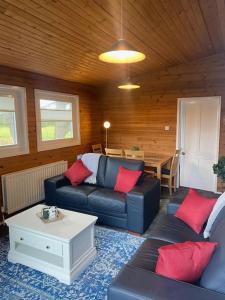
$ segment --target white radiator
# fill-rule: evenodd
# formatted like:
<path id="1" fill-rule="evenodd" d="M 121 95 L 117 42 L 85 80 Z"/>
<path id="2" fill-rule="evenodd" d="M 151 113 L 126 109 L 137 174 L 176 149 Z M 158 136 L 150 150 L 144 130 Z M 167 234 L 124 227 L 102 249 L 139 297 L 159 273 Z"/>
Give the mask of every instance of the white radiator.
<path id="1" fill-rule="evenodd" d="M 2 176 L 2 185 L 3 199 L 4 211 L 9 214 L 36 203 L 44 199 L 44 179 L 61 174 L 67 169 L 68 163 L 67 161 L 60 161 L 58 162 L 52 163 L 33 168 L 27 169 L 25 170 L 7 174 Z"/>

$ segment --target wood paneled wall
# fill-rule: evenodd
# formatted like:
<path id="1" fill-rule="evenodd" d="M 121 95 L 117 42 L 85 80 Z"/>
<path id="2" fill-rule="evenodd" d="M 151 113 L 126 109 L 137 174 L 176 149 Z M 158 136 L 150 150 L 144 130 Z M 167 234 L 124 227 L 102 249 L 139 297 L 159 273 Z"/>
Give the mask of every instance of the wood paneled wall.
<path id="1" fill-rule="evenodd" d="M 68 160 L 70 165 L 73 162 L 77 154 L 90 151 L 92 143 L 99 143 L 101 140 L 101 134 L 102 120 L 101 109 L 96 88 L 94 88 L 84 85 L 39 75 L 32 73 L 0 66 L 0 84 L 6 84 L 26 87 L 27 103 L 29 140 L 30 154 L 0 159 L 0 176 L 4 174 L 41 165 L 60 160 Z M 35 113 L 34 90 L 35 88 L 40 89 L 60 92 L 74 94 L 79 96 L 80 108 L 80 122 L 81 142 L 80 146 L 69 147 L 47 151 L 37 152 L 36 131 Z M 0 190 L 0 207 L 2 204 L 2 195 Z"/>
<path id="2" fill-rule="evenodd" d="M 109 120 L 111 124 L 108 137 L 109 147 L 116 148 L 128 148 L 133 145 L 137 145 L 146 152 L 151 153 L 173 153 L 175 149 L 176 139 L 177 105 L 177 99 L 181 97 L 210 96 L 222 96 L 221 126 L 220 131 L 220 155 L 225 155 L 225 54 L 221 54 L 196 61 L 190 64 L 187 64 L 167 69 L 158 73 L 150 74 L 146 74 L 136 79 L 141 85 L 140 90 L 126 91 L 120 91 L 115 87 L 107 87 L 102 94 L 103 112 L 104 120 Z M 164 125 L 169 125 L 171 130 L 167 131 L 164 130 Z"/>

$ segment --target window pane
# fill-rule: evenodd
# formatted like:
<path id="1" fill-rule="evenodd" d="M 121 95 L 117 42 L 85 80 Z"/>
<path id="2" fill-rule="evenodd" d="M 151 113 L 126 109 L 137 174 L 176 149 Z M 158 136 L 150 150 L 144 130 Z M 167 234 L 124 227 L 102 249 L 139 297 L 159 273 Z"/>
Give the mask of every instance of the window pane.
<path id="1" fill-rule="evenodd" d="M 79 101 L 78 96 L 74 95 L 54 92 L 41 90 L 35 90 L 35 104 L 37 108 L 36 114 L 37 134 L 38 139 L 37 140 L 38 151 L 42 151 L 59 148 L 72 146 L 75 145 L 80 144 L 79 112 Z"/>
<path id="2" fill-rule="evenodd" d="M 68 111 L 52 110 L 41 110 L 41 120 L 44 121 L 72 121 L 72 111 Z"/>
<path id="3" fill-rule="evenodd" d="M 29 153 L 28 135 L 27 126 L 27 121 L 26 98 L 26 92 L 25 88 L 16 86 L 4 85 L 0 84 L 0 158 L 14 156 Z"/>
<path id="4" fill-rule="evenodd" d="M 0 111 L 15 111 L 15 108 L 14 97 L 10 95 L 6 96 L 4 96 L 0 95 Z"/>
<path id="5" fill-rule="evenodd" d="M 48 122 L 44 121 L 45 122 L 41 122 L 41 126 L 42 140 L 45 141 L 61 139 L 66 139 L 73 138 L 73 130 L 72 121 L 52 121 Z"/>
<path id="6" fill-rule="evenodd" d="M 61 101 L 57 101 L 44 99 L 40 99 L 40 107 L 42 111 L 42 109 L 53 110 L 57 110 L 68 111 L 72 111 L 72 103 L 68 102 Z"/>
<path id="7" fill-rule="evenodd" d="M 46 141 L 62 139 L 68 139 L 73 138 L 72 114 L 72 103 L 68 102 L 61 101 L 57 101 L 45 99 L 40 99 L 41 117 L 41 125 L 42 141 Z"/>
<path id="8" fill-rule="evenodd" d="M 0 111 L 0 146 L 14 145 L 17 144 L 16 131 L 16 119 L 15 112 L 6 112 Z"/>

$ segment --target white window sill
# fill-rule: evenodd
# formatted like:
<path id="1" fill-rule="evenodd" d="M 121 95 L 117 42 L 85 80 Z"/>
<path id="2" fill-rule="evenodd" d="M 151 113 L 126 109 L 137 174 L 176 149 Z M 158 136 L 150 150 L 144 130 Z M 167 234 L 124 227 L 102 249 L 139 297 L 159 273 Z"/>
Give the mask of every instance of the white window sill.
<path id="1" fill-rule="evenodd" d="M 73 139 L 68 140 L 70 139 L 66 140 L 62 140 L 52 141 L 39 142 L 37 146 L 39 152 L 40 151 L 44 151 L 56 149 L 67 147 L 78 146 L 76 145 L 81 145 L 81 144 L 80 140 L 73 140 Z"/>
<path id="2" fill-rule="evenodd" d="M 5 148 L 3 149 L 2 150 L 0 146 L 0 158 L 4 158 L 9 157 L 21 155 L 29 154 L 29 147 L 23 148 L 16 146 L 2 146 L 2 148 Z"/>

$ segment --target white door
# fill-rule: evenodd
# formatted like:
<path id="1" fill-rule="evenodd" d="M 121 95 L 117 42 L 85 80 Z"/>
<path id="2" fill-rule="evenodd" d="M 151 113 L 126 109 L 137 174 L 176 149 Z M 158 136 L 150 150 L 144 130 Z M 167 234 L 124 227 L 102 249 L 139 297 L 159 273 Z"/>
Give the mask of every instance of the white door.
<path id="1" fill-rule="evenodd" d="M 217 178 L 213 173 L 212 165 L 218 161 L 219 139 L 220 117 L 220 97 L 203 97 L 199 98 L 192 98 L 180 99 L 180 129 L 179 144 L 181 149 L 180 170 L 180 186 L 191 187 L 215 192 L 217 189 Z"/>

